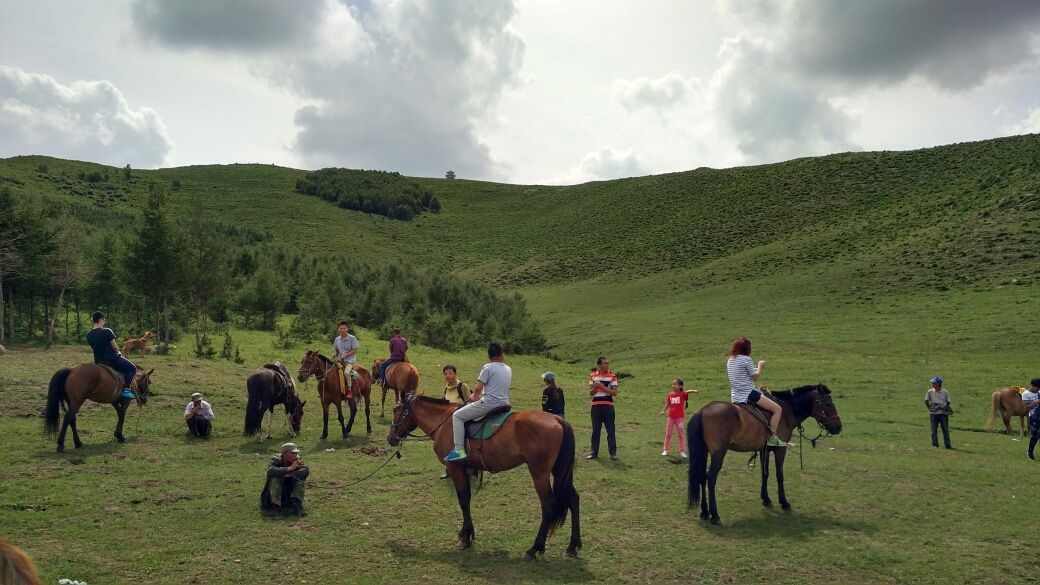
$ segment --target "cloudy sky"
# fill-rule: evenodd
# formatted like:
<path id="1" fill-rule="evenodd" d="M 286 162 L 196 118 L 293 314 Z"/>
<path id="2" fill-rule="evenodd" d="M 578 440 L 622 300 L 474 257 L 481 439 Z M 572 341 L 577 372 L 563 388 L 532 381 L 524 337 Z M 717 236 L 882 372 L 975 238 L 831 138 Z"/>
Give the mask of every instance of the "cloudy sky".
<path id="1" fill-rule="evenodd" d="M 563 183 L 691 169 L 752 164 L 848 150 L 904 149 L 1040 131 L 1040 2 L 1029 0 L 873 0 L 866 2 L 807 0 L 682 1 L 610 0 L 86 0 L 46 1 L 0 0 L 0 156 L 38 153 L 143 168 L 211 163 L 262 162 L 304 168 L 335 166 L 397 170 L 410 175 L 439 176 L 451 168 L 461 177 L 529 183 Z"/>

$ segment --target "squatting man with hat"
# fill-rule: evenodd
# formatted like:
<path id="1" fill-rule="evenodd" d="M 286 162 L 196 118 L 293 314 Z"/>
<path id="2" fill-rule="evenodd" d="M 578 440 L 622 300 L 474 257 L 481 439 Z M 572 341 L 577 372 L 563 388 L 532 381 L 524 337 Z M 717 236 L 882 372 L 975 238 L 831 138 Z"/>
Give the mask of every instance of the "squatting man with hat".
<path id="1" fill-rule="evenodd" d="M 309 469 L 302 461 L 299 456 L 300 450 L 295 443 L 286 443 L 281 446 L 281 455 L 272 458 L 267 469 L 265 485 L 260 497 L 260 506 L 263 511 L 271 513 L 294 514 L 298 516 L 307 516 L 303 506 L 305 483 L 309 474 Z"/>
<path id="2" fill-rule="evenodd" d="M 184 413 L 184 419 L 191 435 L 195 437 L 208 438 L 210 435 L 214 416 L 211 405 L 203 399 L 203 395 L 199 392 L 196 392 L 191 395 L 191 400 L 186 406 Z"/>

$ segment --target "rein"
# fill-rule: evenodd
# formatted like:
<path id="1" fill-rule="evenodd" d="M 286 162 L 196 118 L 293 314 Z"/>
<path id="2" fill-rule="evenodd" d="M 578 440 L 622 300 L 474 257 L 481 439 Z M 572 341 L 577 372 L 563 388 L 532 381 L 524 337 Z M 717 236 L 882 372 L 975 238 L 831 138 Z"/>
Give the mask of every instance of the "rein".
<path id="1" fill-rule="evenodd" d="M 361 483 L 371 478 L 380 470 L 388 464 L 394 458 L 401 459 L 401 454 L 400 443 L 397 449 L 381 464 L 367 475 L 350 483 L 341 485 L 337 484 L 322 484 L 314 483 L 304 480 L 305 485 L 316 488 L 333 490 L 347 488 Z M 292 474 L 288 475 L 297 479 Z"/>

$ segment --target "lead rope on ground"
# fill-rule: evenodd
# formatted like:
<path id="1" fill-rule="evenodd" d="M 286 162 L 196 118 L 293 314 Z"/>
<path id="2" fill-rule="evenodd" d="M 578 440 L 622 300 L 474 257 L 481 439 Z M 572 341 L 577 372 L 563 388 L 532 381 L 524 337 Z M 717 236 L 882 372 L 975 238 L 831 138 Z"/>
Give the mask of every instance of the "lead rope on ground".
<path id="1" fill-rule="evenodd" d="M 400 445 L 381 465 L 367 475 L 359 479 L 347 484 L 320 484 L 311 482 L 304 480 L 305 485 L 315 488 L 324 489 L 330 489 L 330 490 L 347 488 L 365 481 L 373 476 L 390 462 L 390 461 L 395 458 L 401 459 L 400 449 Z M 287 475 L 294 477 L 291 473 Z"/>

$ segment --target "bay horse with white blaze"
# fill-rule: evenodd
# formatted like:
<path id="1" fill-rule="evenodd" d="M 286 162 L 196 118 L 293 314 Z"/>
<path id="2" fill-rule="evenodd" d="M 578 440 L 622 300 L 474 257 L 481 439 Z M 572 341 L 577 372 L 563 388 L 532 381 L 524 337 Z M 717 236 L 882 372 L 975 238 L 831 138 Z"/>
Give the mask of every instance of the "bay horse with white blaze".
<path id="1" fill-rule="evenodd" d="M 579 495 L 573 484 L 573 472 L 575 457 L 575 441 L 572 426 L 558 416 L 541 411 L 530 410 L 516 413 L 509 417 L 494 435 L 484 440 L 471 439 L 467 443 L 468 460 L 447 463 L 447 471 L 453 482 L 463 517 L 463 524 L 458 536 L 458 547 L 465 549 L 472 545 L 474 530 L 470 509 L 471 491 L 469 468 L 495 472 L 509 470 L 526 463 L 541 503 L 541 522 L 533 545 L 525 552 L 524 559 L 529 560 L 544 554 L 546 538 L 565 522 L 569 510 L 571 514 L 571 538 L 566 550 L 567 556 L 574 557 L 581 546 L 579 512 Z M 394 417 L 386 439 L 391 446 L 397 446 L 418 426 L 432 441 L 436 457 L 441 461 L 453 447 L 452 415 L 458 406 L 443 400 L 409 394 L 394 408 Z"/>
<path id="2" fill-rule="evenodd" d="M 243 435 L 255 435 L 256 442 L 263 442 L 262 423 L 266 412 L 270 413 L 268 419 L 267 438 L 272 438 L 271 428 L 275 406 L 279 404 L 283 405 L 287 421 L 290 427 L 290 436 L 295 438 L 300 432 L 306 401 L 301 401 L 292 386 L 290 377 L 286 383 L 281 380 L 279 373 L 270 367 L 261 367 L 251 373 L 247 380 L 247 392 L 248 396 Z"/>
<path id="3" fill-rule="evenodd" d="M 370 398 L 372 378 L 368 370 L 360 366 L 355 365 L 354 369 L 360 376 L 351 383 L 352 396 L 346 399 L 350 410 L 349 421 L 345 426 L 341 403 L 344 399 L 339 376 L 339 370 L 334 362 L 316 351 L 307 351 L 300 365 L 297 378 L 302 384 L 312 375 L 317 379 L 317 388 L 323 411 L 323 430 L 320 440 L 328 439 L 329 404 L 335 404 L 344 442 L 346 441 L 352 428 L 358 409 L 359 397 L 364 397 L 367 433 L 371 435 L 372 429 L 370 419 Z"/>
<path id="4" fill-rule="evenodd" d="M 791 508 L 784 490 L 783 468 L 787 447 L 764 447 L 769 435 L 767 425 L 741 405 L 713 400 L 698 410 L 687 425 L 687 435 L 689 460 L 688 483 L 688 507 L 692 508 L 699 500 L 701 507 L 700 517 L 716 525 L 720 522 L 716 502 L 716 482 L 727 452 L 759 452 L 761 457 L 762 479 L 761 496 L 763 505 L 772 506 L 767 487 L 769 451 L 775 455 L 779 502 L 784 510 Z M 812 417 L 830 434 L 840 434 L 842 426 L 828 387 L 822 384 L 798 387 L 792 390 L 773 393 L 763 392 L 782 406 L 782 414 L 777 436 L 785 442 L 790 441 L 794 431 L 808 418 Z M 706 470 L 709 452 L 711 456 L 710 469 Z"/>
<path id="5" fill-rule="evenodd" d="M 65 406 L 65 413 L 57 440 L 57 452 L 64 451 L 65 436 L 68 428 L 72 428 L 74 444 L 77 449 L 83 446 L 78 434 L 76 423 L 77 413 L 87 400 L 105 404 L 111 404 L 116 410 L 118 419 L 114 437 L 121 443 L 126 441 L 122 431 L 126 411 L 133 399 L 122 397 L 124 380 L 122 375 L 107 367 L 92 363 L 84 363 L 71 368 L 65 368 L 57 371 L 50 380 L 44 419 L 45 430 L 50 436 L 58 431 L 58 422 L 60 407 Z M 155 369 L 145 372 L 138 368 L 131 386 L 136 394 L 139 405 L 147 404 L 150 377 Z"/>
<path id="6" fill-rule="evenodd" d="M 382 391 L 381 402 L 381 418 L 385 418 L 385 400 L 388 389 L 393 389 L 395 394 L 395 405 L 400 403 L 401 399 L 406 395 L 416 393 L 419 386 L 419 371 L 412 362 L 394 362 L 387 369 Z M 372 371 L 378 373 L 384 360 L 374 360 Z"/>

